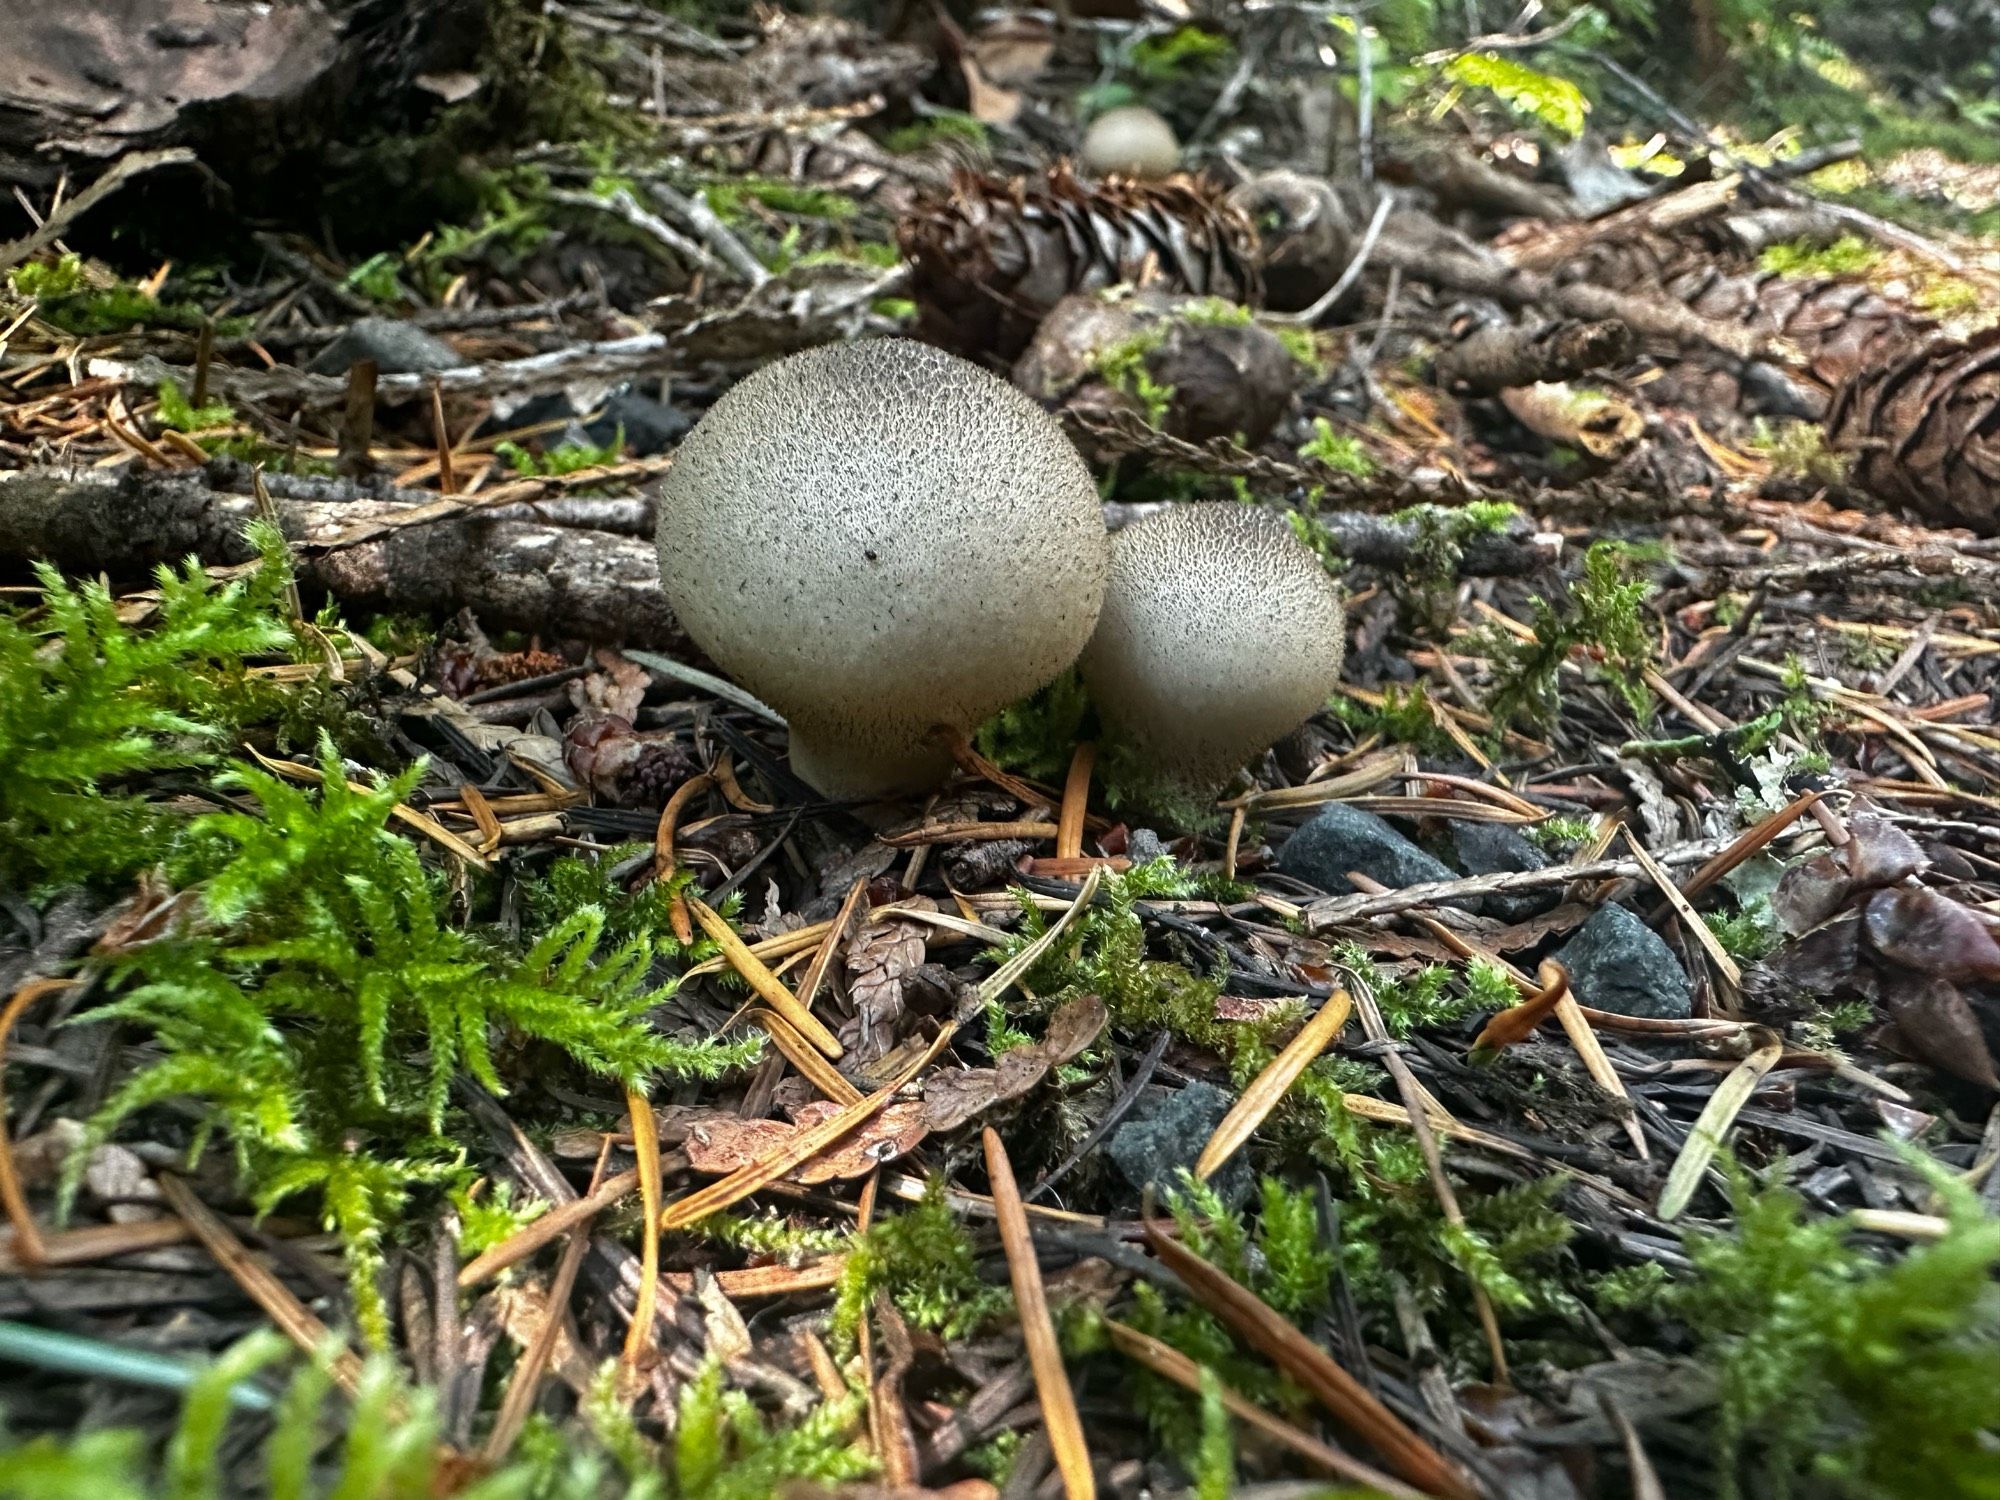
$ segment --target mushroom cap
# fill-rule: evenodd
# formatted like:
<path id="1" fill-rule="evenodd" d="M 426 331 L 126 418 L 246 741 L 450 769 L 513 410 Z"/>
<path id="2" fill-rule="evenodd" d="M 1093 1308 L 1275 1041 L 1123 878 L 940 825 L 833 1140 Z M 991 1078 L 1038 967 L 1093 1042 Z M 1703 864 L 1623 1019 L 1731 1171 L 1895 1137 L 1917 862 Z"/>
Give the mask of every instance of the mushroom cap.
<path id="1" fill-rule="evenodd" d="M 975 365 L 913 340 L 872 340 L 819 347 L 760 368 L 721 397 L 685 439 L 658 491 L 658 537 L 663 591 L 690 637 L 732 676 L 789 718 L 794 771 L 828 796 L 871 797 L 920 788 L 941 778 L 951 759 L 931 734 L 941 724 L 966 732 L 1069 667 L 1090 636 L 1103 599 L 1108 546 L 1093 478 L 1057 423 L 1029 398 Z"/>
<path id="2" fill-rule="evenodd" d="M 1280 515 L 1232 502 L 1182 504 L 1132 524 L 1112 535 L 1110 581 L 1096 631 L 1081 660 L 1081 672 L 1104 722 L 1161 775 L 1189 791 L 1204 795 L 1320 709 L 1338 684 L 1344 653 L 1345 611 L 1333 580 Z"/>
<path id="3" fill-rule="evenodd" d="M 1143 178 L 1164 177 L 1180 169 L 1182 148 L 1171 126 L 1158 112 L 1144 106 L 1130 105 L 1109 110 L 1091 121 L 1082 138 L 1078 154 L 1088 170 L 1097 176 L 1118 175 Z"/>

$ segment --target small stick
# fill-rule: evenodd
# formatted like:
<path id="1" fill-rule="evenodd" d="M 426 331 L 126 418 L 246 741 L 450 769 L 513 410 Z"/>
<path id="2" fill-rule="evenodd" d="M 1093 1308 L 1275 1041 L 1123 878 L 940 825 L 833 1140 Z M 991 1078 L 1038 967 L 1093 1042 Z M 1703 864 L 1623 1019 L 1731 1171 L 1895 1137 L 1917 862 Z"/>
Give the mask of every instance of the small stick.
<path id="1" fill-rule="evenodd" d="M 452 440 L 446 424 L 441 384 L 433 380 L 431 388 L 432 419 L 435 445 L 438 457 L 439 486 L 442 494 L 449 495 L 455 494 L 458 488 L 454 465 Z"/>
<path id="2" fill-rule="evenodd" d="M 656 1122 L 649 1101 L 637 1087 L 628 1086 L 626 1096 L 643 1209 L 641 1270 L 632 1319 L 622 1351 L 621 1362 L 627 1375 L 638 1373 L 654 1353 L 655 1313 L 660 1250 L 659 1217 L 662 1194 L 660 1154 Z"/>

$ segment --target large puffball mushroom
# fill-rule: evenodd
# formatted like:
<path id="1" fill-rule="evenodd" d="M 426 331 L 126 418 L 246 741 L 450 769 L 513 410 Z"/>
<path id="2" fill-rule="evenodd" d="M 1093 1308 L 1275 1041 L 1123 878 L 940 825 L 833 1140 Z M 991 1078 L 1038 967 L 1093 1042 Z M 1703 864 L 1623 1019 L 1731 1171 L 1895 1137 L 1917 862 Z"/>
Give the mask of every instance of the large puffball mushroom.
<path id="1" fill-rule="evenodd" d="M 1280 515 L 1235 503 L 1181 504 L 1127 526 L 1112 536 L 1110 578 L 1097 629 L 1080 662 L 1084 680 L 1106 726 L 1154 773 L 1178 789 L 1197 795 L 1212 793 L 1249 760 L 1304 723 L 1336 689 L 1343 660 L 1345 613 L 1336 585 Z"/>
<path id="2" fill-rule="evenodd" d="M 939 725 L 968 732 L 999 709 L 1035 691 L 1071 664 L 1090 636 L 1104 596 L 1108 546 L 1093 478 L 1055 420 L 1019 391 L 973 364 L 911 340 L 873 340 L 815 348 L 761 368 L 721 397 L 683 441 L 657 495 L 662 590 L 690 637 L 734 678 L 789 719 L 793 771 L 827 796 L 870 799 L 934 785 L 951 763 L 933 732 Z"/>
<path id="3" fill-rule="evenodd" d="M 1093 120 L 1082 137 L 1078 155 L 1087 170 L 1095 176 L 1115 175 L 1138 178 L 1168 177 L 1181 166 L 1181 147 L 1172 127 L 1160 114 L 1143 106 L 1131 105 L 1110 109 Z"/>

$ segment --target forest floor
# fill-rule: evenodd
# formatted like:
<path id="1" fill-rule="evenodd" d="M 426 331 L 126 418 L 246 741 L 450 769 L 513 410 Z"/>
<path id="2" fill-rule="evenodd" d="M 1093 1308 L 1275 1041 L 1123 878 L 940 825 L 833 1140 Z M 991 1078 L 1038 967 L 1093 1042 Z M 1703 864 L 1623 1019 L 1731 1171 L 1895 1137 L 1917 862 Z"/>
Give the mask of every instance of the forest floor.
<path id="1" fill-rule="evenodd" d="M 173 145 L 20 197 L 40 225 L 0 251 L 0 1210 L 0 1496 L 913 1495 L 1990 1496 L 2000 1460 L 2000 443 L 2000 180 L 1943 149 L 1695 124 L 1571 23 L 1411 49 L 1291 6 L 1064 21 L 1026 11 L 899 34 L 779 12 L 693 24 L 678 11 L 574 0 L 501 59 L 540 70 L 535 137 L 453 163 L 466 210 L 382 247 L 344 220 L 205 223 L 232 251 L 131 260 L 221 208 Z M 1340 693 L 1212 799 L 1163 795 L 1114 750 L 1073 672 L 953 745 L 955 772 L 933 795 L 867 809 L 824 799 L 790 772 L 783 720 L 714 672 L 659 593 L 653 488 L 702 411 L 746 374 L 816 344 L 920 336 L 1011 376 L 1065 423 L 1117 528 L 1183 504 L 1272 507 L 1340 580 L 1350 632 Z M 1071 169 L 1086 119 L 1138 104 L 1164 115 L 1191 176 L 1099 179 L 1093 169 L 1162 148 L 1098 140 Z M 470 73 L 425 76 L 440 95 L 501 85 Z"/>

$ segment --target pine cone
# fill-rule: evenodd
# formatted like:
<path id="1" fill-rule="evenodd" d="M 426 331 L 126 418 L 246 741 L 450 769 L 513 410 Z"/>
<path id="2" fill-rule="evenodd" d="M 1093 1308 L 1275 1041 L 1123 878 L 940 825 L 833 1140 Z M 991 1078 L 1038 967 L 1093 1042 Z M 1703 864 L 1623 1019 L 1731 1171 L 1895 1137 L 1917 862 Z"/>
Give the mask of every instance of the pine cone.
<path id="1" fill-rule="evenodd" d="M 920 197 L 898 226 L 899 243 L 912 271 L 911 292 L 919 308 L 918 337 L 992 364 L 1008 364 L 1026 347 L 1043 317 L 1064 296 L 1127 282 L 1256 305 L 1262 298 L 1255 262 L 1258 241 L 1249 221 L 1206 182 L 1185 176 L 1149 184 L 1115 178 L 1091 187 L 1059 165 L 1040 181 L 961 174 L 947 192 Z"/>
<path id="2" fill-rule="evenodd" d="M 1994 420 L 2000 408 L 2000 327 L 1960 340 L 1938 337 L 1856 373 L 1838 390 L 1825 423 L 1832 444 L 1854 455 L 1853 481 L 1882 498 L 1900 503 L 1933 522 L 1966 527 L 1986 536 L 2000 533 L 2000 435 Z"/>

